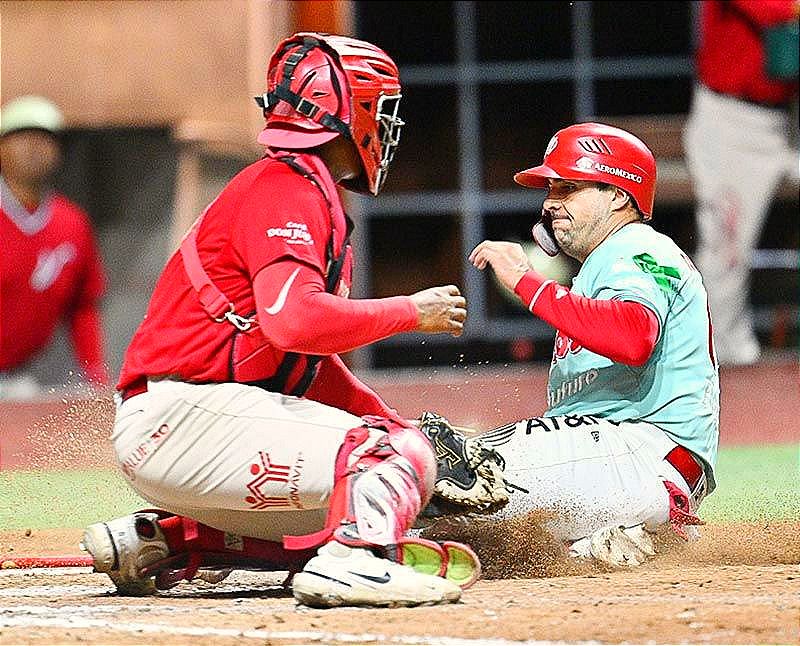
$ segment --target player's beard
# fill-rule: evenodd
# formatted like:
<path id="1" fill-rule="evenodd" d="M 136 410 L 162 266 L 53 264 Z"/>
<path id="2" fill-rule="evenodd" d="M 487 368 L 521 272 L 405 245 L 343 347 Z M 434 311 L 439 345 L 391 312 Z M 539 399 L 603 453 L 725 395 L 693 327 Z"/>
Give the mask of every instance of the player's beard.
<path id="1" fill-rule="evenodd" d="M 566 219 L 569 223 L 569 228 L 553 227 L 553 234 L 561 250 L 569 256 L 579 260 L 579 256 L 575 254 L 579 251 L 576 247 L 576 237 L 575 232 L 576 220 L 574 216 L 569 210 L 565 202 L 561 200 L 561 207 L 566 214 L 568 218 L 556 218 L 559 219 Z M 551 222 L 555 221 L 551 219 Z"/>

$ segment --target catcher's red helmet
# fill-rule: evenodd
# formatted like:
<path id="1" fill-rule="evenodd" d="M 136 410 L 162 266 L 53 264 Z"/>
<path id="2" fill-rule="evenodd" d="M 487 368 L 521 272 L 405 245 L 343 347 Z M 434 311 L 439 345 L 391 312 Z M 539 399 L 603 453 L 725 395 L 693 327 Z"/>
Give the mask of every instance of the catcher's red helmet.
<path id="1" fill-rule="evenodd" d="M 630 194 L 646 220 L 652 219 L 656 179 L 656 164 L 653 154 L 642 141 L 630 133 L 619 128 L 599 123 L 580 123 L 560 130 L 550 140 L 541 165 L 516 173 L 514 180 L 525 187 L 546 188 L 548 179 L 586 180 L 611 184 L 624 190 Z"/>
<path id="2" fill-rule="evenodd" d="M 358 179 L 342 183 L 351 189 L 376 194 L 380 191 L 397 145 L 403 123 L 398 116 L 401 89 L 398 70 L 391 58 L 381 49 L 367 42 L 343 36 L 306 32 L 300 32 L 281 42 L 270 60 L 267 76 L 267 93 L 255 99 L 264 109 L 266 125 L 257 140 L 265 146 L 277 148 L 302 149 L 313 148 L 341 135 L 353 141 L 360 156 L 364 172 Z"/>

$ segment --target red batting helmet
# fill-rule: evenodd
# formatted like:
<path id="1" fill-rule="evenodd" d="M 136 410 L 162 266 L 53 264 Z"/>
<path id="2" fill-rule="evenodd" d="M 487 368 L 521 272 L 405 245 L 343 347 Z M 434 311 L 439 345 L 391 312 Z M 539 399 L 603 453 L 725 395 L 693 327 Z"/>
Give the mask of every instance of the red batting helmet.
<path id="1" fill-rule="evenodd" d="M 641 140 L 625 130 L 599 123 L 580 123 L 560 130 L 551 139 L 547 146 L 542 164 L 515 174 L 514 180 L 523 186 L 537 188 L 546 188 L 548 179 L 561 179 L 595 181 L 613 185 L 626 191 L 631 195 L 646 221 L 652 218 L 656 179 L 656 164 L 653 154 Z"/>
<path id="2" fill-rule="evenodd" d="M 272 148 L 305 149 L 316 147 L 341 135 L 353 142 L 361 158 L 363 173 L 358 179 L 342 183 L 348 188 L 377 195 L 381 188 L 398 142 L 403 121 L 397 117 L 401 91 L 398 69 L 391 58 L 381 49 L 367 42 L 343 36 L 301 32 L 281 42 L 270 60 L 267 76 L 267 93 L 255 99 L 264 109 L 266 124 L 258 139 L 260 143 Z"/>

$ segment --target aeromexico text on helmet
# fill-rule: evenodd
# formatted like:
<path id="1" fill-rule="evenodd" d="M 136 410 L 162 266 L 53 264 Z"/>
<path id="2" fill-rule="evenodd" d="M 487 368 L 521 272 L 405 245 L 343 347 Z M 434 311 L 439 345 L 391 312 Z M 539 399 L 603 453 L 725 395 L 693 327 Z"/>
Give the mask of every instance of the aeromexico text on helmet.
<path id="1" fill-rule="evenodd" d="M 575 162 L 575 166 L 583 170 L 593 170 L 621 177 L 641 184 L 643 180 L 641 176 L 617 167 L 611 167 L 605 164 L 593 160 L 587 157 L 581 157 Z"/>

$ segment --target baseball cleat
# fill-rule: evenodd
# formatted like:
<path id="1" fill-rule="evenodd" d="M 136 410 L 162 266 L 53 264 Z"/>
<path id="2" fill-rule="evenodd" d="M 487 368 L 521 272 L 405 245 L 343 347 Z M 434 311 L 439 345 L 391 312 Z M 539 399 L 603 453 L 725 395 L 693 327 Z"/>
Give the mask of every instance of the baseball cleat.
<path id="1" fill-rule="evenodd" d="M 292 586 L 295 599 L 300 603 L 312 607 L 363 606 L 393 607 L 443 604 L 458 602 L 462 589 L 456 584 L 442 577 L 418 572 L 411 568 L 377 556 L 368 549 L 350 547 L 336 541 L 332 541 L 321 547 L 318 552 L 294 578 Z"/>
<path id="2" fill-rule="evenodd" d="M 170 556 L 169 550 L 162 531 L 157 522 L 158 518 L 157 514 L 144 512 L 131 514 L 111 521 L 96 523 L 86 528 L 80 546 L 93 557 L 95 571 L 108 574 L 121 596 L 143 596 L 156 593 L 156 586 L 152 576 L 143 576 L 140 570 Z"/>

